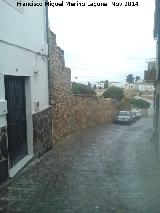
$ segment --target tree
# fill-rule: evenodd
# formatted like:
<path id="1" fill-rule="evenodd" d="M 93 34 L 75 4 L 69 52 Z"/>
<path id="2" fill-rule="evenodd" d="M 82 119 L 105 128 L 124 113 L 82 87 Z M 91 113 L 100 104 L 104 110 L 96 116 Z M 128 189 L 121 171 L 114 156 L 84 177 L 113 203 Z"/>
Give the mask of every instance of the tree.
<path id="1" fill-rule="evenodd" d="M 100 87 L 97 88 L 101 90 L 102 90 L 102 89 L 101 85 Z"/>
<path id="2" fill-rule="evenodd" d="M 130 83 L 134 83 L 134 79 L 133 74 L 129 74 L 128 76 L 127 74 L 126 81 L 126 82 Z"/>
<path id="3" fill-rule="evenodd" d="M 118 110 L 121 111 L 121 110 L 124 111 L 122 110 L 127 110 L 127 111 L 131 109 L 130 99 L 128 98 L 123 98 L 120 102 L 119 100 L 117 107 L 118 105 Z"/>
<path id="4" fill-rule="evenodd" d="M 79 83 L 72 82 L 72 93 L 75 94 L 85 94 L 96 95 L 96 92 L 90 87 L 86 85 Z"/>
<path id="5" fill-rule="evenodd" d="M 104 89 L 108 88 L 108 81 L 107 79 L 104 83 Z"/>
<path id="6" fill-rule="evenodd" d="M 106 90 L 103 94 L 103 97 L 106 98 L 110 98 L 115 99 L 119 101 L 123 99 L 124 97 L 124 93 L 123 88 L 120 88 L 112 86 L 113 87 L 111 87 L 107 89 Z"/>
<path id="7" fill-rule="evenodd" d="M 97 89 L 96 83 L 93 87 L 93 89 Z"/>
<path id="8" fill-rule="evenodd" d="M 138 76 L 135 77 L 135 81 L 136 83 L 139 79 L 140 81 L 140 77 Z"/>
<path id="9" fill-rule="evenodd" d="M 132 100 L 130 101 L 134 108 L 149 108 L 150 107 L 150 103 L 143 99 L 138 99 L 132 98 L 134 99 L 130 99 Z"/>
<path id="10" fill-rule="evenodd" d="M 89 82 L 88 82 L 88 87 L 92 88 L 91 87 L 91 83 Z"/>

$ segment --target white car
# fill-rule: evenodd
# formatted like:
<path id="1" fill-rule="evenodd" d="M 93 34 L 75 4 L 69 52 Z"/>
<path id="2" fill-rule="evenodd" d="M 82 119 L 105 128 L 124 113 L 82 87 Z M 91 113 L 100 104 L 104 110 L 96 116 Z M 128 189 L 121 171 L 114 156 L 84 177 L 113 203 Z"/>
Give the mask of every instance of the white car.
<path id="1" fill-rule="evenodd" d="M 131 112 L 129 111 L 120 111 L 116 116 L 115 118 L 115 122 L 118 123 L 122 123 L 131 124 L 133 122 L 133 118 Z"/>

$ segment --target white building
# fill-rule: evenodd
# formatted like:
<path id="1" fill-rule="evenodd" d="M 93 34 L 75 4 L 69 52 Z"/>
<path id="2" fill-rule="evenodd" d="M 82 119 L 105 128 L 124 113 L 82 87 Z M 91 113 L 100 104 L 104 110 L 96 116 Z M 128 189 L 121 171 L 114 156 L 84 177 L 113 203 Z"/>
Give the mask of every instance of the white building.
<path id="1" fill-rule="evenodd" d="M 124 87 L 124 83 L 120 82 L 111 81 L 109 82 L 108 83 L 108 87 L 114 86 L 115 87 L 123 88 Z M 105 83 L 105 81 L 99 81 L 101 82 L 97 82 L 97 85 L 96 83 L 97 88 L 101 87 L 103 90 Z"/>
<path id="2" fill-rule="evenodd" d="M 114 87 L 123 88 L 124 86 L 125 85 L 121 82 L 109 82 L 108 85 L 109 87 L 114 86 Z"/>
<path id="3" fill-rule="evenodd" d="M 40 132 L 38 128 L 42 131 L 44 120 L 43 115 L 47 116 L 49 113 L 49 103 L 48 80 L 48 22 L 47 7 L 43 6 L 37 7 L 17 7 L 16 3 L 21 1 L 9 0 L 0 0 L 0 78 L 0 140 L 4 135 L 8 135 L 8 140 L 5 140 L 8 145 L 1 146 L 1 139 L 0 142 L 0 158 L 5 159 L 4 164 L 7 160 L 9 166 L 8 170 L 10 176 L 13 176 L 26 162 L 30 160 L 35 153 L 39 152 L 40 142 Z M 8 147 L 8 157 L 4 150 L 4 146 Z M 4 179 L 0 174 L 0 183 Z M 0 163 L 0 171 L 3 165 Z M 43 0 L 37 1 L 43 3 Z M 35 120 L 38 119 L 39 123 Z M 34 138 L 34 145 L 33 142 L 33 136 Z M 47 125 L 47 118 L 46 121 L 46 125 Z"/>
<path id="4" fill-rule="evenodd" d="M 96 85 L 97 89 L 102 88 L 100 89 L 104 89 L 104 87 L 105 81 L 100 81 L 99 83 L 98 81 Z"/>
<path id="5" fill-rule="evenodd" d="M 127 83 L 124 85 L 124 89 L 131 90 L 133 90 L 138 89 L 138 85 L 134 83 Z"/>
<path id="6" fill-rule="evenodd" d="M 146 91 L 147 93 L 147 91 L 150 92 L 154 92 L 154 87 L 152 83 L 138 82 L 134 82 L 136 83 L 127 83 L 124 85 L 124 89 L 136 90 L 142 92 Z"/>
<path id="7" fill-rule="evenodd" d="M 154 92 L 154 87 L 152 83 L 142 83 L 144 84 L 140 84 L 139 83 L 138 88 L 139 91 L 143 91 Z"/>

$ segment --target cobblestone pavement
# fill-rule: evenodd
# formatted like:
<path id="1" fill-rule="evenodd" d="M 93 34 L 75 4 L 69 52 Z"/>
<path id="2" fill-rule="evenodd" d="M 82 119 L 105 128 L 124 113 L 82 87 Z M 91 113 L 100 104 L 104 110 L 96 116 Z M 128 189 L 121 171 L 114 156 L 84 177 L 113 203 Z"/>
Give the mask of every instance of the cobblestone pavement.
<path id="1" fill-rule="evenodd" d="M 81 131 L 70 136 L 60 144 L 55 145 L 53 149 L 38 162 L 35 163 L 23 172 L 12 179 L 12 181 L 0 190 L 0 212 L 8 213 L 12 212 L 16 213 L 20 212 L 27 213 L 115 213 L 160 213 L 160 170 L 159 166 L 156 162 L 156 155 L 154 143 L 150 141 L 152 129 L 152 120 L 149 118 L 144 118 L 130 126 L 126 125 L 109 124 L 99 125 L 99 126 Z"/>

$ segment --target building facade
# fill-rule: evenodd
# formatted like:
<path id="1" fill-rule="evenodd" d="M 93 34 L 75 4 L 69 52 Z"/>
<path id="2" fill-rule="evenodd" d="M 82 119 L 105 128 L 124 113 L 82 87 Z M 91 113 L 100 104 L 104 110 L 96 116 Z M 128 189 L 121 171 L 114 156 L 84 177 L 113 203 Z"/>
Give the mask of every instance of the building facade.
<path id="1" fill-rule="evenodd" d="M 147 84 L 147 81 L 149 83 L 153 83 L 156 79 L 156 61 L 152 59 L 153 60 L 148 61 L 148 70 L 145 70 L 144 73 L 144 80 Z"/>
<path id="2" fill-rule="evenodd" d="M 154 31 L 153 35 L 155 40 L 156 40 L 156 74 L 155 89 L 154 108 L 155 106 L 154 123 L 154 132 L 155 140 L 157 147 L 158 152 L 159 152 L 160 134 L 160 2 L 159 0 L 155 0 L 155 6 L 154 23 Z"/>
<path id="3" fill-rule="evenodd" d="M 104 89 L 105 81 L 99 81 L 101 82 L 97 82 L 96 85 L 97 89 L 100 89 L 98 88 L 103 89 Z"/>
<path id="4" fill-rule="evenodd" d="M 48 75 L 48 8 L 44 6 L 40 7 L 21 7 L 16 5 L 18 1 L 12 0 L 0 0 L 0 56 L 1 60 L 0 61 L 0 183 L 4 181 L 8 176 L 13 177 L 33 156 L 37 157 L 41 155 L 51 148 L 51 110 L 49 104 Z M 43 3 L 43 0 L 38 1 Z"/>
<path id="5" fill-rule="evenodd" d="M 123 88 L 124 87 L 124 83 L 118 82 L 108 82 L 108 86 L 110 87 L 115 86 L 113 87 Z"/>

